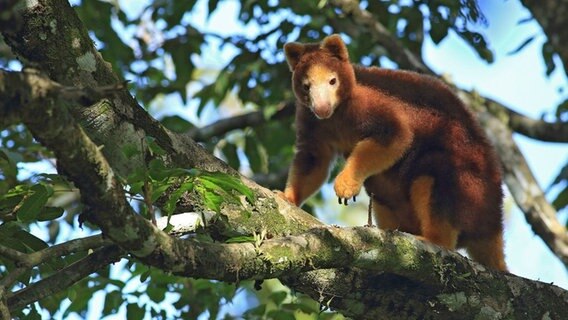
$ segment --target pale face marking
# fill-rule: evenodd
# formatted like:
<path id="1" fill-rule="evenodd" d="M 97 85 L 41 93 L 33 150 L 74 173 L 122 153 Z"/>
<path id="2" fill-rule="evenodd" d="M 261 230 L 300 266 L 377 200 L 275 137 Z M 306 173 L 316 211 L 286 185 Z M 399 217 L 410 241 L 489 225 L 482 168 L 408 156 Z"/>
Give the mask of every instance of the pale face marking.
<path id="1" fill-rule="evenodd" d="M 321 65 L 313 65 L 307 72 L 305 77 L 302 82 L 302 88 L 309 97 L 309 107 L 318 119 L 326 119 L 331 117 L 340 100 L 338 94 L 339 85 L 340 85 L 337 73 Z"/>

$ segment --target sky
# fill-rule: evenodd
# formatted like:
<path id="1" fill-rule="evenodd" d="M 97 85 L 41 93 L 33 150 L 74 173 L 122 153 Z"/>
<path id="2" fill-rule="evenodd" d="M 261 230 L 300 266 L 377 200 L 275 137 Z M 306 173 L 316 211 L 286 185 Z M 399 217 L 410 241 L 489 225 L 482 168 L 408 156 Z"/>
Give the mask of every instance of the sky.
<path id="1" fill-rule="evenodd" d="M 534 118 L 553 112 L 555 108 L 567 95 L 566 91 L 560 92 L 560 88 L 566 89 L 566 78 L 560 67 L 549 77 L 545 77 L 545 67 L 539 52 L 545 37 L 535 21 L 519 25 L 518 21 L 531 15 L 516 1 L 486 1 L 480 1 L 481 8 L 490 24 L 483 30 L 496 57 L 494 64 L 487 64 L 478 58 L 475 52 L 460 39 L 452 33 L 437 46 L 427 39 L 424 46 L 424 58 L 428 65 L 439 74 L 449 75 L 458 86 L 465 89 L 475 89 L 484 96 L 492 98 L 521 113 Z M 515 208 L 507 211 L 505 224 L 506 260 L 511 272 L 524 277 L 550 282 L 568 290 L 568 275 L 563 265 L 548 249 L 539 237 L 535 236 L 520 210 Z M 541 186 L 547 188 L 568 158 L 568 147 L 564 144 L 542 143 L 516 134 L 515 138 Z M 251 34 L 255 33 L 255 27 L 244 27 L 236 18 L 238 1 L 222 1 L 212 16 L 205 18 L 206 3 L 201 0 L 190 16 L 192 23 L 204 30 L 220 32 L 226 35 L 232 32 Z M 199 57 L 194 57 L 201 67 L 216 67 L 237 53 L 228 46 L 224 50 L 211 46 Z M 180 100 L 173 97 L 163 105 L 176 106 L 164 112 L 170 113 L 181 113 L 198 123 L 206 124 L 195 116 L 195 105 L 183 106 Z M 121 7 L 127 8 L 131 15 L 136 13 L 146 1 L 120 0 Z M 332 188 L 329 184 L 323 188 L 324 196 L 333 200 L 321 212 L 340 211 L 335 204 Z M 517 48 L 526 38 L 536 34 L 536 39 L 517 55 L 506 54 Z M 365 223 L 366 211 L 361 207 L 361 213 L 350 220 L 341 220 L 343 225 Z M 337 216 L 319 216 L 328 223 L 338 223 L 341 218 Z M 211 122 L 215 117 L 206 114 L 204 118 Z M 561 218 L 564 222 L 568 213 L 562 212 Z M 95 312 L 88 316 L 93 319 L 98 318 Z M 504 201 L 511 203 L 510 197 Z M 128 33 L 133 31 L 123 30 Z"/>

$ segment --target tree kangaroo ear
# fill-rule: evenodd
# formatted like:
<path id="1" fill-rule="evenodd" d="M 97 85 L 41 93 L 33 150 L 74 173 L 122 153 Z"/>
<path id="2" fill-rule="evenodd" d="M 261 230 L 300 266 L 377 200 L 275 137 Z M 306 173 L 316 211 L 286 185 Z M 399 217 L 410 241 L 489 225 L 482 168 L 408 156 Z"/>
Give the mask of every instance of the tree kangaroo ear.
<path id="1" fill-rule="evenodd" d="M 305 47 L 303 44 L 295 42 L 290 42 L 292 43 L 286 43 L 284 46 L 284 50 L 287 62 L 289 66 L 291 71 L 295 71 L 294 70 L 301 57 L 305 52 Z"/>
<path id="2" fill-rule="evenodd" d="M 337 34 L 333 34 L 323 39 L 321 46 L 324 49 L 328 51 L 333 55 L 343 61 L 347 61 L 349 59 L 348 52 L 347 48 L 341 37 Z"/>

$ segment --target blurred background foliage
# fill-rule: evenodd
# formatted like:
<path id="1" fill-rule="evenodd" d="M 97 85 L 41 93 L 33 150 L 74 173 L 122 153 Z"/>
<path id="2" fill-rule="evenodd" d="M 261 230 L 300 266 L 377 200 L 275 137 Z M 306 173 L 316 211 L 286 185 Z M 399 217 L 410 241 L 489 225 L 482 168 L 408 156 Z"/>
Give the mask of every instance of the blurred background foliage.
<path id="1" fill-rule="evenodd" d="M 367 65 L 397 67 L 385 49 L 376 43 L 366 30 L 326 1 L 244 0 L 229 8 L 238 8 L 236 24 L 209 26 L 207 21 L 225 1 L 188 1 L 158 0 L 152 1 L 71 1 L 100 52 L 122 79 L 129 81 L 129 89 L 143 107 L 171 130 L 195 134 L 202 128 L 221 119 L 255 113 L 270 121 L 214 134 L 199 141 L 209 150 L 235 168 L 272 188 L 282 188 L 293 153 L 294 130 L 291 116 L 270 118 L 293 100 L 290 84 L 290 73 L 281 48 L 288 41 L 316 42 L 333 33 L 341 33 L 348 44 L 352 60 Z M 132 319 L 151 318 L 231 318 L 242 317 L 256 319 L 342 319 L 341 315 L 325 312 L 326 307 L 299 294 L 292 293 L 276 281 L 265 281 L 257 291 L 250 282 L 233 284 L 175 277 L 134 262 L 121 262 L 97 273 L 23 311 L 29 319 L 45 316 L 93 318 L 121 313 Z M 0 244 L 31 253 L 52 244 L 91 233 L 89 227 L 78 228 L 77 215 L 82 210 L 77 192 L 56 174 L 52 155 L 37 143 L 22 125 L 1 129 L 0 138 Z M 417 0 L 413 1 L 360 1 L 363 6 L 409 49 L 418 56 L 422 56 L 423 42 L 428 37 L 437 45 L 453 32 L 486 63 L 494 61 L 494 53 L 483 32 L 488 22 L 474 0 Z M 22 285 L 46 277 L 58 267 L 83 257 L 79 254 L 46 264 L 20 277 Z M 564 167 L 553 184 L 564 186 L 553 202 L 558 210 L 568 205 L 568 167 Z M 23 67 L 0 39 L 0 67 L 15 70 Z M 548 75 L 557 67 L 554 49 L 546 42 L 541 49 Z M 567 121 L 568 103 L 559 104 L 554 116 Z M 310 200 L 307 207 L 311 211 L 322 204 L 321 195 Z M 13 269 L 9 261 L 0 257 L 3 272 Z M 532 36 L 510 53 L 518 53 L 532 41 Z"/>

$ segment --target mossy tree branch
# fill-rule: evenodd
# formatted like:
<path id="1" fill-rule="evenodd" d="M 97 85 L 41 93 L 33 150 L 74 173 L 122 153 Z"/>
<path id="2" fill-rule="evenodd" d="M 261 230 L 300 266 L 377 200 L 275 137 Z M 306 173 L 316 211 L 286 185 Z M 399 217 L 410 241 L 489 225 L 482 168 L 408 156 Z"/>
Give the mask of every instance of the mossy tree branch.
<path id="1" fill-rule="evenodd" d="M 403 308 L 421 304 L 427 309 L 429 302 L 438 302 L 434 311 L 459 313 L 456 317 L 465 318 L 480 314 L 515 314 L 525 312 L 544 314 L 548 310 L 558 310 L 559 300 L 550 298 L 543 302 L 543 309 L 523 310 L 523 301 L 554 294 L 565 303 L 565 292 L 537 282 L 488 271 L 460 256 L 419 242 L 409 236 L 362 228 L 348 229 L 326 228 L 310 215 L 290 205 L 269 191 L 243 178 L 244 182 L 254 189 L 257 201 L 251 204 L 252 217 L 243 217 L 238 210 L 225 209 L 221 212 L 228 219 L 218 221 L 222 226 L 244 234 L 267 232 L 273 239 L 258 239 L 257 243 L 232 244 L 202 243 L 195 240 L 181 240 L 168 235 L 134 212 L 127 202 L 117 174 L 126 174 L 138 164 L 126 161 L 116 154 L 126 145 L 151 135 L 167 153 L 166 158 L 171 165 L 195 167 L 238 175 L 186 136 L 171 134 L 140 108 L 126 90 L 119 91 L 85 109 L 76 103 L 68 103 L 55 94 L 28 95 L 28 99 L 20 100 L 18 115 L 38 140 L 55 153 L 61 172 L 70 178 L 81 191 L 82 201 L 87 205 L 86 218 L 100 227 L 109 239 L 144 263 L 179 275 L 212 278 L 227 281 L 248 278 L 257 279 L 280 276 L 295 288 L 307 292 L 320 301 L 332 300 L 331 305 L 349 315 L 376 316 L 377 303 L 389 292 L 373 281 L 392 277 L 409 284 L 396 291 L 404 297 L 395 301 Z M 95 87 L 120 83 L 93 47 L 85 30 L 66 0 L 51 0 L 31 3 L 23 9 L 21 27 L 3 34 L 8 42 L 21 57 L 45 71 L 51 79 L 63 84 Z M 44 25 L 49 26 L 54 19 L 62 30 L 48 35 L 50 41 L 21 43 L 18 39 Z M 492 293 L 491 299 L 480 299 L 482 290 Z M 75 60 L 79 56 L 92 60 L 88 64 Z M 68 34 L 63 30 L 78 30 L 76 34 Z M 497 286 L 489 286 L 489 279 L 496 282 Z M 417 290 L 423 284 L 428 292 Z M 343 269 L 313 270 L 319 268 L 339 268 Z M 514 304 L 505 304 L 519 296 Z M 300 254 L 290 256 L 291 249 Z M 398 312 L 392 308 L 387 316 Z M 533 290 L 540 287 L 548 293 Z"/>

